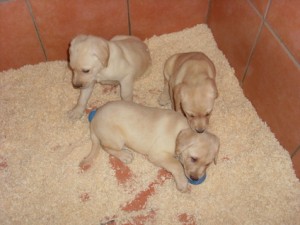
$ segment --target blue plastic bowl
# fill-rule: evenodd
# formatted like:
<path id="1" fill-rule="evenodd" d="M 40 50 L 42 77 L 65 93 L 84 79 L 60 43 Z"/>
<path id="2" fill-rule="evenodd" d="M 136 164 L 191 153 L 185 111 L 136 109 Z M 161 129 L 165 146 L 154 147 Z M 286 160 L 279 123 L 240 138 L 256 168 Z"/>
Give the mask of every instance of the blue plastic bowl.
<path id="1" fill-rule="evenodd" d="M 88 117 L 89 122 L 91 122 L 94 117 L 96 113 L 97 109 L 92 110 L 89 114 Z"/>
<path id="2" fill-rule="evenodd" d="M 196 185 L 198 185 L 204 182 L 206 178 L 206 174 L 205 173 L 202 177 L 197 180 L 193 180 L 188 178 L 188 182 L 191 184 Z"/>

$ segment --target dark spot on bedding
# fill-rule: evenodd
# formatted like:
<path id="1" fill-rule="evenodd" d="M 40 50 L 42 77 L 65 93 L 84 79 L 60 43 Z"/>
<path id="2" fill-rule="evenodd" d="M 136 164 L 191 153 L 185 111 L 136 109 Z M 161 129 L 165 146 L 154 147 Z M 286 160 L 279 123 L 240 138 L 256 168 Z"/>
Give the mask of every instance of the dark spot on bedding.
<path id="1" fill-rule="evenodd" d="M 80 199 L 82 202 L 86 202 L 91 199 L 90 198 L 90 197 L 88 193 L 83 193 L 80 195 Z"/>
<path id="2" fill-rule="evenodd" d="M 0 170 L 3 170 L 7 168 L 8 167 L 8 163 L 7 163 L 6 159 L 0 156 Z"/>

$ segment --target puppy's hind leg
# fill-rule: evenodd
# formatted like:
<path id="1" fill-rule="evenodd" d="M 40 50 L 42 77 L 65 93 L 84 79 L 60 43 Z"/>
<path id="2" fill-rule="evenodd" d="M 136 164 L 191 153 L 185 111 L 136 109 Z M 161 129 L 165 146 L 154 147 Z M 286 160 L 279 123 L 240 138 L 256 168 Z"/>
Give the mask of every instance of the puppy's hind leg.
<path id="1" fill-rule="evenodd" d="M 133 159 L 133 155 L 132 152 L 125 148 L 123 148 L 122 146 L 120 150 L 116 150 L 117 148 L 112 149 L 114 148 L 103 147 L 105 151 L 109 153 L 109 154 L 114 156 L 118 158 L 121 161 L 126 164 L 127 164 L 131 163 Z"/>
<path id="2" fill-rule="evenodd" d="M 93 162 L 93 161 L 97 156 L 101 147 L 100 145 L 100 141 L 99 140 L 95 134 L 91 133 L 92 147 L 90 153 L 80 162 L 79 167 L 80 167 L 82 171 L 84 171 L 88 170 L 91 166 Z"/>
<path id="3" fill-rule="evenodd" d="M 78 99 L 78 101 L 75 107 L 70 111 L 68 113 L 69 118 L 74 119 L 80 119 L 83 115 L 85 109 L 87 105 L 89 99 L 92 93 L 94 86 L 94 82 L 90 87 L 83 89 L 80 90 L 80 95 Z"/>
<path id="4" fill-rule="evenodd" d="M 121 92 L 121 96 L 122 100 L 128 101 L 132 101 L 133 99 L 133 78 L 132 78 L 129 76 L 125 77 L 122 81 L 120 81 Z"/>

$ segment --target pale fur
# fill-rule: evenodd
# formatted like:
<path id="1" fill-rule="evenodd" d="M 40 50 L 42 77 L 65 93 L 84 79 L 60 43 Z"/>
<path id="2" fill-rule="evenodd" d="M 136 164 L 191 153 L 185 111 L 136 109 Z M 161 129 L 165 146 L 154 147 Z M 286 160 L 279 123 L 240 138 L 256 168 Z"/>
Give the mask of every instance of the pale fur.
<path id="1" fill-rule="evenodd" d="M 188 191 L 188 185 L 187 176 L 191 179 L 198 179 L 204 175 L 208 165 L 216 159 L 219 149 L 219 139 L 213 134 L 206 132 L 200 134 L 190 129 L 185 117 L 181 114 L 172 110 L 155 108 L 143 106 L 132 102 L 120 101 L 115 101 L 107 103 L 98 109 L 94 117 L 91 122 L 90 127 L 92 146 L 91 152 L 84 158 L 80 164 L 82 170 L 88 169 L 101 148 L 110 154 L 118 158 L 125 163 L 130 163 L 133 159 L 133 155 L 130 150 L 146 155 L 149 160 L 157 166 L 162 167 L 171 172 L 174 177 L 176 184 L 178 190 L 184 192 Z"/>
<path id="2" fill-rule="evenodd" d="M 148 72 L 151 65 L 151 57 L 147 45 L 136 37 L 130 36 L 116 36 L 108 41 L 103 38 L 90 35 L 79 35 L 72 40 L 69 49 L 70 61 L 69 65 L 73 72 L 72 84 L 76 88 L 80 88 L 80 95 L 76 106 L 69 112 L 69 116 L 74 119 L 80 118 L 83 114 L 93 90 L 95 83 L 99 82 L 106 84 L 120 84 L 121 94 L 121 99 L 128 101 L 132 101 L 133 97 L 133 83 L 136 78 Z"/>
<path id="3" fill-rule="evenodd" d="M 171 102 L 173 109 L 185 115 L 192 129 L 198 132 L 202 132 L 207 128 L 212 110 L 213 110 L 214 102 L 218 95 L 218 93 L 215 81 L 216 73 L 215 67 L 212 61 L 202 52 L 190 52 L 186 53 L 180 53 L 173 55 L 166 60 L 164 67 L 164 88 L 159 100 L 160 105 L 165 105 Z"/>

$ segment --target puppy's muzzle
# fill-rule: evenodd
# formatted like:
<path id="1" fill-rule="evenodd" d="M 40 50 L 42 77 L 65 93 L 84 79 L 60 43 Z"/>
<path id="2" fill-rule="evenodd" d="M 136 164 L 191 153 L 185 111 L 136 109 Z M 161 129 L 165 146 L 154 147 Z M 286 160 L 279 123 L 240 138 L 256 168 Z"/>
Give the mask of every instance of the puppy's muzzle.
<path id="1" fill-rule="evenodd" d="M 197 177 L 191 176 L 190 175 L 190 179 L 194 181 L 198 180 Z"/>
<path id="2" fill-rule="evenodd" d="M 79 89 L 84 87 L 84 83 L 80 81 L 77 79 L 73 78 L 72 80 L 72 84 L 74 88 Z"/>
<path id="3" fill-rule="evenodd" d="M 189 178 L 194 181 L 197 181 L 198 180 L 205 175 L 205 171 L 203 172 L 201 172 L 203 173 L 199 175 L 199 174 L 195 172 L 191 172 L 189 175 Z"/>
<path id="4" fill-rule="evenodd" d="M 73 87 L 77 89 L 79 89 L 83 87 L 83 85 L 82 84 L 74 83 L 73 82 Z"/>
<path id="5" fill-rule="evenodd" d="M 197 128 L 195 129 L 197 133 L 202 133 L 206 130 L 203 128 Z"/>
<path id="6" fill-rule="evenodd" d="M 200 178 L 199 177 L 192 175 L 190 175 L 190 179 L 194 181 L 196 181 Z"/>

